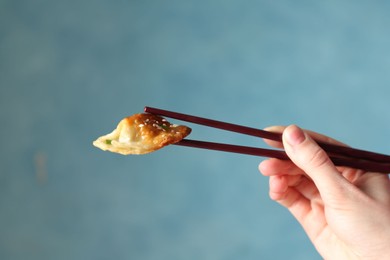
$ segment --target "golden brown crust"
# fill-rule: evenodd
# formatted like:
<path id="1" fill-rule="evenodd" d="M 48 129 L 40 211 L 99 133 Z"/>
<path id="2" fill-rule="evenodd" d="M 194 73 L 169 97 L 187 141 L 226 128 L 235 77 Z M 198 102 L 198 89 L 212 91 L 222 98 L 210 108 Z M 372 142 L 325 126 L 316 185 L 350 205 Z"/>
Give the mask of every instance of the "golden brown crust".
<path id="1" fill-rule="evenodd" d="M 123 154 L 142 154 L 152 152 L 170 144 L 178 142 L 188 135 L 192 131 L 189 127 L 181 125 L 176 125 L 172 124 L 162 117 L 152 114 L 140 113 L 122 119 L 115 130 L 109 134 L 98 138 L 93 144 L 100 149 Z"/>

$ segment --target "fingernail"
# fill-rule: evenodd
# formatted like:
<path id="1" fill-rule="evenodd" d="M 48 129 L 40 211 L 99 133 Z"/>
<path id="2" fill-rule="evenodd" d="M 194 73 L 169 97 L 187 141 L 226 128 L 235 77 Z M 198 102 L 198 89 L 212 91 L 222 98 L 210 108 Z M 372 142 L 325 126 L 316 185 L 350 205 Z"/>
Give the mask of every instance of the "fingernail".
<path id="1" fill-rule="evenodd" d="M 293 126 L 289 126 L 284 132 L 284 135 L 286 139 L 286 140 L 291 146 L 295 146 L 298 145 L 303 142 L 306 138 L 305 134 L 302 129 L 295 125 L 291 125 Z"/>
<path id="2" fill-rule="evenodd" d="M 265 127 L 263 130 L 269 131 L 272 132 L 277 132 L 275 131 L 280 130 L 278 126 L 267 126 L 269 127 Z"/>

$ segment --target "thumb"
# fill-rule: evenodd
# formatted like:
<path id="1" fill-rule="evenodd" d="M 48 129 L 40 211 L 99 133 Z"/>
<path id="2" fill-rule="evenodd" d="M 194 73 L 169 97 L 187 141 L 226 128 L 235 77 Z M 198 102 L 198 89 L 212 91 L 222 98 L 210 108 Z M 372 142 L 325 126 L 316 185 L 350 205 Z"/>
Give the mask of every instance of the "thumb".
<path id="1" fill-rule="evenodd" d="M 283 144 L 286 152 L 290 159 L 310 177 L 317 187 L 322 197 L 325 202 L 340 196 L 341 194 L 345 193 L 345 188 L 350 184 L 339 172 L 326 153 L 310 136 L 297 126 L 291 125 L 284 130 L 283 135 Z"/>

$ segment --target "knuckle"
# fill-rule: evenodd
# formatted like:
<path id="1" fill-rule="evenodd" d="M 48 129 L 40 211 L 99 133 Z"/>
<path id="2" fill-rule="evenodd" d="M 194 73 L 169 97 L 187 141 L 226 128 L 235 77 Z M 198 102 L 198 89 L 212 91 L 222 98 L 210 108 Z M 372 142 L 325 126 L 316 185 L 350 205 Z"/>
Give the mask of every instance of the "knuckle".
<path id="1" fill-rule="evenodd" d="M 326 165 L 331 161 L 325 151 L 318 147 L 311 155 L 308 159 L 307 163 L 309 164 L 311 168 L 320 168 Z"/>

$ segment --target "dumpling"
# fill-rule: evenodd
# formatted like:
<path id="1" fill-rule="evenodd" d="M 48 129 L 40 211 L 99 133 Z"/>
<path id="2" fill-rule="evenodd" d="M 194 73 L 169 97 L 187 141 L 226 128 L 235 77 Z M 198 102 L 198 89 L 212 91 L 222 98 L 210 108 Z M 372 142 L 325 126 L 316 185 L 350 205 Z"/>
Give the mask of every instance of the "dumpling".
<path id="1" fill-rule="evenodd" d="M 106 135 L 100 137 L 92 143 L 93 145 L 103 150 L 105 150 L 126 155 L 131 154 L 144 154 L 152 152 L 170 144 L 178 142 L 190 134 L 191 130 L 189 127 L 181 125 L 175 125 L 170 123 L 162 117 L 156 115 L 144 113 L 140 113 L 125 118 L 121 120 L 114 131 Z"/>

